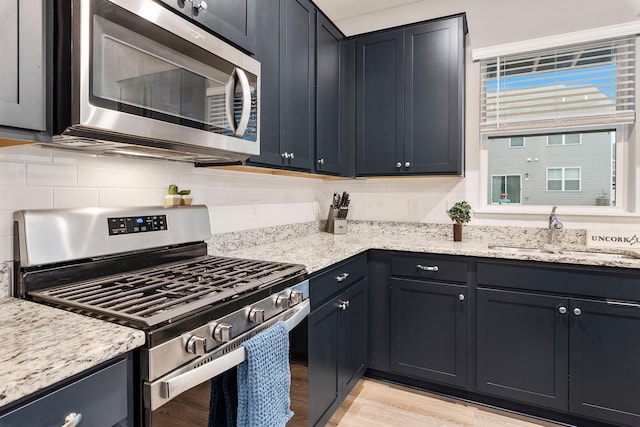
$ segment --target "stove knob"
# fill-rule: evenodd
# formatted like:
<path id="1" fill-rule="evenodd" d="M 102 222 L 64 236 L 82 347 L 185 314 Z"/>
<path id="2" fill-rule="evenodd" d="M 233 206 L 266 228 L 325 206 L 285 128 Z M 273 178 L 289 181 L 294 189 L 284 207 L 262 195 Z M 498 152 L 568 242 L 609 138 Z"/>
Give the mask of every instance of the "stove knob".
<path id="1" fill-rule="evenodd" d="M 277 308 L 288 309 L 290 305 L 289 302 L 290 301 L 288 296 L 286 295 L 278 295 L 275 302 L 275 307 Z"/>
<path id="2" fill-rule="evenodd" d="M 297 304 L 302 302 L 303 300 L 303 291 L 299 290 L 292 290 L 289 297 L 292 304 Z"/>
<path id="3" fill-rule="evenodd" d="M 249 313 L 249 321 L 253 323 L 259 324 L 263 323 L 265 319 L 264 318 L 265 310 L 260 308 L 252 308 Z"/>
<path id="4" fill-rule="evenodd" d="M 206 352 L 206 338 L 194 335 L 189 338 L 186 345 L 186 351 L 189 353 L 199 355 L 204 355 Z"/>
<path id="5" fill-rule="evenodd" d="M 222 342 L 226 342 L 230 341 L 231 337 L 231 333 L 232 329 L 231 325 L 225 324 L 218 324 L 214 329 L 213 336 L 216 341 Z"/>

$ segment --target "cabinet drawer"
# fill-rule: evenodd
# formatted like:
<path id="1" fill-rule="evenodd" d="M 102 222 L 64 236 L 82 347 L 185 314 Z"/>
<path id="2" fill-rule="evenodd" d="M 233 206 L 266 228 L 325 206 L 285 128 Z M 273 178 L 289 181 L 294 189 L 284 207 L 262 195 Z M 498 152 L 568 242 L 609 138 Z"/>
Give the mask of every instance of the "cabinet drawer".
<path id="1" fill-rule="evenodd" d="M 444 255 L 435 255 L 431 254 L 417 255 L 395 255 L 391 257 L 391 275 L 395 276 L 436 280 L 463 282 L 467 282 L 467 258 L 463 257 L 452 257 Z"/>
<path id="2" fill-rule="evenodd" d="M 72 413 L 81 414 L 82 420 L 79 425 L 98 427 L 109 427 L 127 418 L 128 414 L 128 406 L 127 361 L 123 360 L 78 380 L 0 417 L 0 427 L 17 426 L 25 426 L 58 427 L 64 424 L 65 417 Z"/>
<path id="3" fill-rule="evenodd" d="M 477 285 L 486 285 L 509 288 L 577 295 L 586 295 L 593 297 L 640 301 L 640 270 L 624 269 L 606 269 L 595 267 L 558 266 L 543 263 L 494 261 L 478 261 L 477 268 Z"/>
<path id="4" fill-rule="evenodd" d="M 328 270 L 310 279 L 310 297 L 312 307 L 316 307 L 323 303 L 328 298 L 344 289 L 350 285 L 363 278 L 366 274 L 366 256 L 360 256 L 354 259 L 329 268 Z"/>

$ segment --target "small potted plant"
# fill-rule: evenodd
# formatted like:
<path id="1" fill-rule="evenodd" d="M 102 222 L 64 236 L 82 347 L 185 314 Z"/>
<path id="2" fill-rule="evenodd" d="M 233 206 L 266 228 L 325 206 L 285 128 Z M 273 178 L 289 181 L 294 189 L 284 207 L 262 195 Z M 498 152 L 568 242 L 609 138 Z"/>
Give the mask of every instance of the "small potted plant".
<path id="1" fill-rule="evenodd" d="M 462 202 L 457 202 L 447 211 L 448 215 L 453 222 L 453 231 L 454 241 L 462 241 L 462 225 L 470 221 L 471 217 L 471 206 L 465 201 L 460 201 Z"/>

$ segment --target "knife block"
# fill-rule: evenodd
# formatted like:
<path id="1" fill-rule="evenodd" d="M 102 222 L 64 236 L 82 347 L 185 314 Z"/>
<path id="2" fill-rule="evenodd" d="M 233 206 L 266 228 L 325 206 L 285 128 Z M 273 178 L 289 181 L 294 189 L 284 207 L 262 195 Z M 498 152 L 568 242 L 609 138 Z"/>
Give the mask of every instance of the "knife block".
<path id="1" fill-rule="evenodd" d="M 346 234 L 347 230 L 347 222 L 346 217 L 349 209 L 337 209 L 331 206 L 329 210 L 327 221 L 325 227 L 325 232 L 336 234 Z"/>

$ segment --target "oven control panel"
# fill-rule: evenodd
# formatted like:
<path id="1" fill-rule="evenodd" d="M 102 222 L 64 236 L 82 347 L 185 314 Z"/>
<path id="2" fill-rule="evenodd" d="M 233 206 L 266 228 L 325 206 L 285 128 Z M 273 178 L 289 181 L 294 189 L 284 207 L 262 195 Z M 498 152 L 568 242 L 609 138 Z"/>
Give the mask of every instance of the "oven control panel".
<path id="1" fill-rule="evenodd" d="M 116 235 L 137 233 L 167 230 L 167 224 L 166 215 L 151 215 L 149 216 L 142 216 L 122 217 L 108 218 L 108 227 L 109 235 Z"/>

